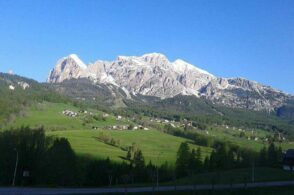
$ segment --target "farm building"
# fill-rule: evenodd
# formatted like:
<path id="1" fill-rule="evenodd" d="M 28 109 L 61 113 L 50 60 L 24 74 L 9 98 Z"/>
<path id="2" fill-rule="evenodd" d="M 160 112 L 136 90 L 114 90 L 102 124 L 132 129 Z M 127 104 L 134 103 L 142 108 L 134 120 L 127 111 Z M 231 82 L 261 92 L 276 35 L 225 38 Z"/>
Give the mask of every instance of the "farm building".
<path id="1" fill-rule="evenodd" d="M 289 149 L 285 152 L 287 153 L 284 153 L 283 158 L 283 169 L 289 171 L 294 171 L 294 149 Z"/>

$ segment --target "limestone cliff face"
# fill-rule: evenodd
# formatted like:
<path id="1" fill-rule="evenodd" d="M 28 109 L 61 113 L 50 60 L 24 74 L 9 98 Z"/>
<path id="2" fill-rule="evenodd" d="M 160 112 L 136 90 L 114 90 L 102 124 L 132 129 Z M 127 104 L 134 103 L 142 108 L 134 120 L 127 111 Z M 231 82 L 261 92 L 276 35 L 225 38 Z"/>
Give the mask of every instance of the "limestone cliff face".
<path id="1" fill-rule="evenodd" d="M 54 69 L 52 70 L 51 71 L 47 81 L 51 83 L 60 82 L 61 82 L 67 79 L 83 77 L 84 73 L 85 74 L 87 67 L 75 54 L 72 54 L 67 57 L 65 57 L 59 60 L 56 65 Z"/>
<path id="2" fill-rule="evenodd" d="M 204 96 L 209 99 L 216 103 L 222 104 L 227 106 L 234 107 L 250 109 L 255 110 L 266 110 L 271 111 L 279 107 L 285 103 L 290 98 L 290 96 L 272 88 L 271 87 L 262 85 L 256 82 L 247 80 L 242 78 L 232 78 L 228 79 L 224 78 L 219 78 L 211 82 L 206 86 L 201 89 L 202 96 Z"/>
<path id="3" fill-rule="evenodd" d="M 110 85 L 114 85 L 127 93 L 125 94 L 138 95 L 136 94 L 160 97 L 162 99 L 176 96 L 177 95 L 189 95 L 202 96 L 217 103 L 232 107 L 245 108 L 256 110 L 273 110 L 282 105 L 290 96 L 270 87 L 262 85 L 256 82 L 247 80 L 242 78 L 219 78 L 180 59 L 170 62 L 164 54 L 155 53 L 151 53 L 140 56 L 120 56 L 113 61 L 98 61 L 87 66 L 74 54 L 70 55 L 59 60 L 54 68 L 50 73 L 48 79 L 48 83 L 57 83 L 74 78 L 87 78 L 96 83 Z"/>

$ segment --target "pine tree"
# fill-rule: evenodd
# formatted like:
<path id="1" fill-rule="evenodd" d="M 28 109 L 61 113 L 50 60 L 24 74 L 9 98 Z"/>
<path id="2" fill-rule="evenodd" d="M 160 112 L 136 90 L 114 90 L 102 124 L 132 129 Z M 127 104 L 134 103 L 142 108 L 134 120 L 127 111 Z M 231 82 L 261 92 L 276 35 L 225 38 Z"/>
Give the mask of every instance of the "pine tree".
<path id="1" fill-rule="evenodd" d="M 131 161 L 132 155 L 131 148 L 129 147 L 127 152 L 126 159 L 129 161 Z"/>
<path id="2" fill-rule="evenodd" d="M 201 161 L 202 154 L 201 149 L 199 146 L 196 152 L 196 159 L 200 161 Z"/>
<path id="3" fill-rule="evenodd" d="M 227 168 L 228 154 L 228 144 L 226 143 L 222 144 L 221 144 L 217 151 L 217 168 L 223 168 L 227 169 L 228 167 Z"/>
<path id="4" fill-rule="evenodd" d="M 268 162 L 271 164 L 269 165 L 274 167 L 278 165 L 278 153 L 274 144 L 275 143 L 271 143 L 269 147 L 268 148 Z"/>
<path id="5" fill-rule="evenodd" d="M 191 157 L 190 150 L 188 144 L 186 142 L 182 142 L 180 146 L 177 153 L 176 168 L 177 175 L 180 176 L 186 175 L 187 171 L 189 168 L 189 164 Z"/>
<path id="6" fill-rule="evenodd" d="M 228 169 L 230 169 L 234 168 L 235 162 L 235 158 L 233 149 L 231 148 L 228 153 L 227 156 L 227 163 L 226 164 Z"/>
<path id="7" fill-rule="evenodd" d="M 277 159 L 278 157 L 277 161 L 278 159 L 278 164 L 282 164 L 283 156 L 282 148 L 280 145 L 279 148 L 277 150 Z"/>
<path id="8" fill-rule="evenodd" d="M 206 156 L 204 161 L 203 168 L 204 170 L 208 171 L 210 167 L 210 160 L 208 156 Z"/>
<path id="9" fill-rule="evenodd" d="M 145 164 L 145 161 L 141 150 L 138 149 L 134 154 L 133 161 L 135 167 L 138 168 L 144 168 Z"/>
<path id="10" fill-rule="evenodd" d="M 196 169 L 199 173 L 201 171 L 203 167 L 202 160 L 202 154 L 201 149 L 202 148 L 198 147 L 196 153 L 196 160 L 195 158 L 196 162 Z"/>
<path id="11" fill-rule="evenodd" d="M 258 162 L 260 166 L 266 166 L 268 164 L 267 157 L 267 152 L 268 154 L 267 149 L 265 146 L 260 150 L 259 155 L 259 157 Z"/>
<path id="12" fill-rule="evenodd" d="M 133 161 L 134 168 L 132 173 L 134 178 L 137 182 L 141 182 L 148 178 L 148 173 L 146 172 L 145 165 L 145 161 L 141 150 L 137 149 L 134 154 Z"/>
<path id="13" fill-rule="evenodd" d="M 209 170 L 215 170 L 217 167 L 217 160 L 218 162 L 217 158 L 217 154 L 215 150 L 213 150 L 210 156 L 209 161 Z"/>
<path id="14" fill-rule="evenodd" d="M 196 153 L 195 149 L 192 149 L 192 152 L 190 153 L 189 164 L 189 169 L 194 170 L 196 169 Z"/>

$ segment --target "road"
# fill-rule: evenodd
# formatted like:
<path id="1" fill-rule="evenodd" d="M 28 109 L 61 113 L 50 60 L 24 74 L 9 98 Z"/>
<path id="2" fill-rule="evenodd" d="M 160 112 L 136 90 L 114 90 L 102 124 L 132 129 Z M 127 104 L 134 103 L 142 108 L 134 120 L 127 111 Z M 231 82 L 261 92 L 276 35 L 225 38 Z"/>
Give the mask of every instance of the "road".
<path id="1" fill-rule="evenodd" d="M 212 189 L 216 190 L 225 189 L 238 189 L 243 188 L 266 187 L 289 186 L 294 185 L 294 181 L 277 181 L 275 182 L 270 182 L 248 183 L 247 185 L 243 184 L 223 185 L 194 185 L 196 186 L 191 185 L 179 186 L 161 186 L 157 189 L 152 187 L 133 187 L 125 189 L 126 188 L 33 188 L 29 187 L 29 188 L 18 187 L 12 188 L 14 187 L 6 187 L 0 188 L 0 194 L 3 195 L 58 195 L 73 194 L 71 195 L 78 194 L 90 194 L 113 193 L 126 193 L 124 192 L 132 193 L 145 192 L 162 191 L 160 192 L 167 191 L 173 191 L 177 190 L 181 191 L 204 190 L 208 190 Z"/>

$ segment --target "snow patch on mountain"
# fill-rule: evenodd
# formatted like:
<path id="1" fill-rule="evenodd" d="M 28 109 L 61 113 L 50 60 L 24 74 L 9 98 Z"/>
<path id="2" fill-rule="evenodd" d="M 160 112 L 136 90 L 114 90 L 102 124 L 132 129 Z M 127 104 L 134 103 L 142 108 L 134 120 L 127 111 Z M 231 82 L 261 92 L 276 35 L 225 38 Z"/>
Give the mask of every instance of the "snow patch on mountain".
<path id="1" fill-rule="evenodd" d="M 87 65 L 75 54 L 70 54 L 68 57 L 73 59 L 77 64 L 78 65 L 82 68 L 85 69 L 87 69 Z"/>
<path id="2" fill-rule="evenodd" d="M 208 75 L 215 78 L 215 76 L 208 72 L 190 64 L 181 59 L 178 59 L 176 60 L 172 63 L 174 70 L 178 72 L 179 73 L 184 73 L 191 70 L 197 71 L 202 74 Z"/>

